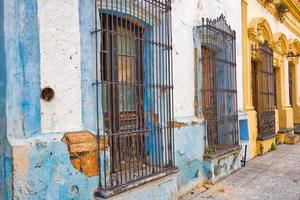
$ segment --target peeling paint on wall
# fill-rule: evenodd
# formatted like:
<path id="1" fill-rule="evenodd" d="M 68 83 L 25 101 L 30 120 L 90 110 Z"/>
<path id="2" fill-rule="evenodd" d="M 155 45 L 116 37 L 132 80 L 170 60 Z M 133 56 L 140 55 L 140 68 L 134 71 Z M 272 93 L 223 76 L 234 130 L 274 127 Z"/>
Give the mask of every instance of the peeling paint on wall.
<path id="1" fill-rule="evenodd" d="M 66 133 L 62 139 L 63 143 L 65 143 L 68 147 L 71 162 L 75 169 L 79 170 L 79 171 L 84 173 L 87 177 L 98 176 L 99 174 L 98 151 L 102 152 L 108 150 L 108 142 L 107 138 L 103 137 L 99 138 L 99 147 L 98 145 L 96 136 L 89 132 L 76 132 L 72 133 Z"/>
<path id="2" fill-rule="evenodd" d="M 94 83 L 95 51 L 94 39 L 90 33 L 94 28 L 93 0 L 68 1 L 32 0 L 6 0 L 0 2 L 0 36 L 5 35 L 0 38 L 0 79 L 8 81 L 0 82 L 0 93 L 4 94 L 5 90 L 14 91 L 0 97 L 0 126 L 5 128 L 0 130 L 0 165 L 0 178 L 1 182 L 0 199 L 12 199 L 12 195 L 16 199 L 45 199 L 49 200 L 70 199 L 93 199 L 93 192 L 98 185 L 99 177 L 97 176 L 99 172 L 97 149 L 98 145 L 94 135 L 96 130 L 95 93 Z M 231 169 L 235 169 L 235 162 L 230 158 L 231 164 L 222 161 L 214 163 L 214 167 L 206 169 L 203 158 L 205 146 L 205 128 L 202 116 L 195 116 L 195 105 L 194 76 L 194 51 L 193 28 L 200 21 L 201 17 L 219 16 L 223 11 L 229 14 L 237 5 L 223 1 L 212 3 L 203 3 L 207 1 L 194 0 L 188 1 L 179 0 L 173 1 L 174 9 L 173 17 L 174 39 L 174 92 L 175 118 L 172 124 L 175 140 L 175 163 L 179 168 L 179 173 L 173 176 L 164 178 L 124 193 L 113 199 L 170 199 L 176 197 L 177 193 L 182 194 L 205 181 L 205 176 L 213 177 Z M 42 101 L 43 112 L 40 108 L 40 86 L 53 85 L 54 82 L 59 89 L 57 99 L 49 105 Z M 155 110 L 146 110 L 149 121 L 150 127 L 162 120 Z M 106 152 L 107 142 L 104 138 L 100 140 L 100 149 Z M 56 39 L 63 43 L 63 47 L 56 53 Z M 75 131 L 87 130 L 90 132 L 64 133 L 68 129 Z M 53 131 L 62 136 L 54 139 Z M 216 7 L 218 11 L 213 13 L 206 13 Z M 230 19 L 235 19 L 236 14 L 231 14 Z M 67 22 L 71 23 L 70 27 L 64 27 Z M 7 138 L 8 134 L 11 148 L 7 143 Z M 145 105 L 149 104 L 149 99 L 145 99 Z M 219 3 L 225 6 L 221 11 Z M 39 61 L 42 52 L 42 65 Z M 41 73 L 43 78 L 41 85 L 40 78 Z M 41 113 L 43 117 L 41 131 Z M 69 10 L 59 5 L 66 5 Z M 12 183 L 14 187 L 14 193 L 12 193 Z M 4 56 L 7 60 L 2 63 Z M 44 68 L 40 74 L 40 67 Z M 56 55 L 63 52 L 60 57 Z M 41 26 L 38 28 L 38 20 Z M 65 36 L 64 31 L 69 32 Z M 71 45 L 73 49 L 67 49 Z M 40 39 L 42 44 L 40 49 Z M 68 103 L 72 104 L 64 107 Z"/>
<path id="3" fill-rule="evenodd" d="M 204 154 L 204 124 L 193 126 L 188 126 L 180 128 L 175 128 L 175 165 L 179 168 L 178 179 L 177 186 L 178 184 L 178 190 L 179 194 L 183 194 L 195 187 L 199 184 L 203 183 L 205 178 L 203 170 L 204 163 L 202 155 Z M 182 118 L 181 121 L 185 121 Z"/>
<path id="4" fill-rule="evenodd" d="M 205 159 L 204 164 L 204 171 L 206 175 L 206 181 L 209 183 L 214 183 L 221 179 L 226 177 L 228 176 L 241 167 L 241 159 L 240 148 L 238 148 L 238 149 L 232 152 L 225 154 L 225 155 L 210 159 Z"/>

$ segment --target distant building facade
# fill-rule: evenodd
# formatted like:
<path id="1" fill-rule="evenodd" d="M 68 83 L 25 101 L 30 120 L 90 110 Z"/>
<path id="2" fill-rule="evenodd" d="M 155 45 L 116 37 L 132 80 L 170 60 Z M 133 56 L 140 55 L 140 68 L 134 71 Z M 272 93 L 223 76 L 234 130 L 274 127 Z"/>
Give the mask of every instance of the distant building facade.
<path id="1" fill-rule="evenodd" d="M 299 82 L 298 78 L 299 70 L 299 28 L 300 22 L 298 16 L 300 6 L 298 1 L 259 1 L 242 1 L 243 32 L 244 86 L 244 104 L 245 110 L 248 116 L 249 124 L 250 157 L 252 158 L 257 155 L 266 153 L 279 143 L 294 143 L 298 141 L 299 137 L 293 134 L 298 132 L 299 114 L 298 108 L 299 96 Z"/>

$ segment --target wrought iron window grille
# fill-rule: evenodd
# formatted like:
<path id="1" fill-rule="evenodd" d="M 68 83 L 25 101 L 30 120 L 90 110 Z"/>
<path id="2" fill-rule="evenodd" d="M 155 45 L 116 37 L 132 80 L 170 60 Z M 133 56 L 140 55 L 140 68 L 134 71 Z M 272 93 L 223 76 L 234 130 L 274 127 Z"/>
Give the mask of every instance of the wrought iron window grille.
<path id="1" fill-rule="evenodd" d="M 286 56 L 288 57 L 286 58 L 296 58 L 300 57 L 300 54 L 295 54 L 294 52 L 290 51 L 289 51 Z"/>
<path id="2" fill-rule="evenodd" d="M 164 176 L 177 170 L 174 164 L 174 133 L 170 123 L 173 119 L 173 83 L 171 21 L 171 0 L 95 0 L 95 30 L 91 32 L 95 37 L 96 43 L 96 84 L 97 120 L 97 133 L 98 139 L 104 135 L 107 139 L 107 147 L 99 148 L 99 187 L 95 194 L 100 197 L 108 197 L 149 181 Z M 103 117 L 103 125 L 99 122 Z M 105 150 L 100 152 L 100 148 Z"/>
<path id="3" fill-rule="evenodd" d="M 200 91 L 201 95 L 201 111 L 207 123 L 207 135 L 208 147 L 211 153 L 224 150 L 238 146 L 239 142 L 238 131 L 237 89 L 236 86 L 236 34 L 227 23 L 224 15 L 222 15 L 218 18 L 213 20 L 203 18 L 201 26 L 197 27 L 201 45 L 200 63 L 202 67 L 202 86 Z"/>
<path id="4" fill-rule="evenodd" d="M 252 49 L 253 55 L 257 55 L 258 59 L 252 61 L 252 86 L 253 106 L 257 112 L 258 122 L 258 137 L 257 139 L 261 140 L 269 138 L 275 136 L 275 123 L 276 93 L 276 80 L 275 73 L 273 65 L 273 50 L 269 46 L 268 42 L 266 40 L 263 44 L 257 45 L 252 45 Z"/>

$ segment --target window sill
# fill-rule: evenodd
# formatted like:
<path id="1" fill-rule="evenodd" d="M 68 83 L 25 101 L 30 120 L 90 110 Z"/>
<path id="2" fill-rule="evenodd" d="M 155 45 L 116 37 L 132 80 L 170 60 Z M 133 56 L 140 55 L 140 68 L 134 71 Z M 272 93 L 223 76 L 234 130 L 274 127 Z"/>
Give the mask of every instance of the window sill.
<path id="1" fill-rule="evenodd" d="M 232 154 L 234 154 L 239 153 L 242 148 L 242 146 L 241 145 L 238 145 L 231 147 L 227 149 L 214 152 L 215 153 L 205 154 L 203 158 L 205 159 L 203 160 L 212 160 L 227 156 L 227 155 Z"/>
<path id="2" fill-rule="evenodd" d="M 96 199 L 106 199 L 114 196 L 124 192 L 135 188 L 145 184 L 162 178 L 176 173 L 179 171 L 177 167 L 173 167 L 163 172 L 137 180 L 133 181 L 133 182 L 122 185 L 113 189 L 103 189 L 99 188 L 95 191 L 94 195 Z"/>
<path id="3" fill-rule="evenodd" d="M 283 128 L 279 129 L 278 133 L 286 133 L 294 130 L 294 128 Z"/>
<path id="4" fill-rule="evenodd" d="M 257 141 L 261 141 L 268 140 L 268 139 L 276 137 L 277 134 L 273 133 L 269 134 L 266 134 L 257 136 Z"/>

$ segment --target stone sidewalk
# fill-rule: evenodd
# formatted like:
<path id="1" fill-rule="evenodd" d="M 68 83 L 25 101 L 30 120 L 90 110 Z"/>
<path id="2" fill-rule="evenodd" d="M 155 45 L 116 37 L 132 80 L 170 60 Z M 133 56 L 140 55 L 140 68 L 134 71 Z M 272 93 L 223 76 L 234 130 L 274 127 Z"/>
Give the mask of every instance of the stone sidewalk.
<path id="1" fill-rule="evenodd" d="M 240 200 L 238 199 L 247 200 L 300 200 L 300 143 L 293 145 L 279 145 L 276 151 L 270 152 L 263 156 L 259 156 L 246 164 L 246 166 L 232 175 L 213 186 L 208 187 L 208 189 L 198 188 L 200 189 L 194 191 L 190 194 L 183 197 L 183 200 L 209 199 L 216 200 Z"/>

